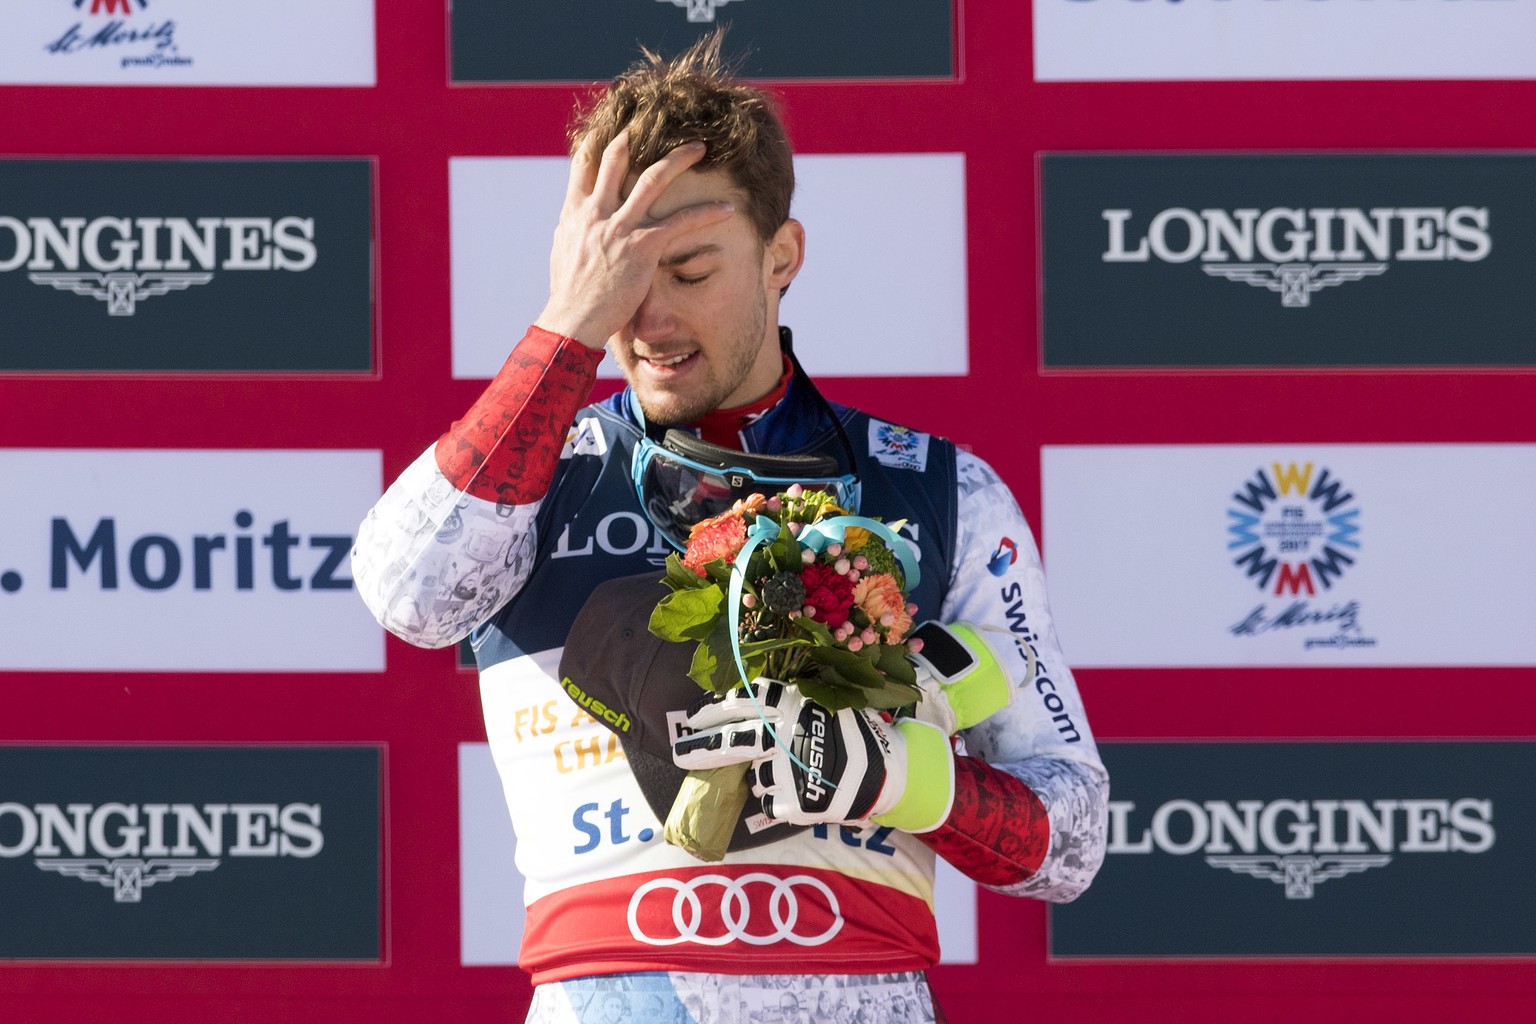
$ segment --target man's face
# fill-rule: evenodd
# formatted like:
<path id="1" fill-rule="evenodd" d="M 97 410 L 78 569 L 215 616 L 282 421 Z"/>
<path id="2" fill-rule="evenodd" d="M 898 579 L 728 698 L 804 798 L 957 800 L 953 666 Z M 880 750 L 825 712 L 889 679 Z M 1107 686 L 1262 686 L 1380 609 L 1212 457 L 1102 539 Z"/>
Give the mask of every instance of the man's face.
<path id="1" fill-rule="evenodd" d="M 737 205 L 729 219 L 677 237 L 664 253 L 647 296 L 629 323 L 609 340 L 608 347 L 634 391 L 649 421 L 661 424 L 685 424 L 714 409 L 742 406 L 773 389 L 782 371 L 777 335 L 778 292 L 798 271 L 803 242 L 798 223 L 788 221 L 765 246 L 743 209 L 746 200 L 723 171 L 688 171 L 672 182 L 650 209 L 654 219 L 691 205 L 729 199 Z"/>

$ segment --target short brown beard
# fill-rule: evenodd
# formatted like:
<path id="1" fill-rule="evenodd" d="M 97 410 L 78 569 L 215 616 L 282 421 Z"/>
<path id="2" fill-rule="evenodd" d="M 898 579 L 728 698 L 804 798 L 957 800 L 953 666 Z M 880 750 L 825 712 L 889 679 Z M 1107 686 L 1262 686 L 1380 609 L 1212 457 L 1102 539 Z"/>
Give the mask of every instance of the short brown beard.
<path id="1" fill-rule="evenodd" d="M 760 353 L 760 346 L 766 334 L 767 309 L 766 294 L 760 292 L 751 327 L 751 335 L 758 343 L 752 346 L 738 345 L 731 348 L 732 360 L 724 369 L 719 393 L 703 396 L 684 405 L 680 400 L 667 395 L 671 409 L 655 407 L 635 391 L 648 423 L 661 426 L 672 426 L 689 424 L 720 407 L 722 403 L 749 375 Z"/>

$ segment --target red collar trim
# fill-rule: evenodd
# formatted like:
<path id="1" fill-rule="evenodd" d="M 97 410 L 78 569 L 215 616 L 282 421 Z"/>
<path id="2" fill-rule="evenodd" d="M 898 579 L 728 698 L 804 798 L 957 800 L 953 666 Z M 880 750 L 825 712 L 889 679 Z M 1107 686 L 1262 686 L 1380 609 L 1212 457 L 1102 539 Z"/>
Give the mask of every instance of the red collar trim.
<path id="1" fill-rule="evenodd" d="M 793 372 L 791 361 L 785 356 L 783 362 L 783 371 L 775 388 L 757 400 L 735 408 L 713 410 L 703 415 L 691 425 L 699 430 L 700 438 L 706 442 L 738 450 L 744 447 L 740 432 L 779 402 L 784 397 Z"/>

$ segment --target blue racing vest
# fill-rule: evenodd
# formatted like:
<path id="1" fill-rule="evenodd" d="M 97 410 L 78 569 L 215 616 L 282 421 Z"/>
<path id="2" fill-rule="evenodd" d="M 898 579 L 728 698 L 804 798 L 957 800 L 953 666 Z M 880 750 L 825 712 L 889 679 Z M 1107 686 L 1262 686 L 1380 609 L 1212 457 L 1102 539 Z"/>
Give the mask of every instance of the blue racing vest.
<path id="1" fill-rule="evenodd" d="M 653 571 L 660 577 L 670 546 L 644 515 L 630 475 L 633 452 L 643 432 L 630 389 L 579 411 L 554 481 L 538 513 L 532 575 L 517 596 L 471 636 L 479 669 L 527 654 L 563 647 L 569 628 L 593 589 L 607 579 Z M 937 617 L 950 580 L 956 528 L 957 496 L 955 448 L 951 442 L 876 419 L 852 407 L 831 405 L 851 442 L 862 494 L 859 513 L 888 523 L 905 519 L 902 533 L 914 542 L 920 558 L 920 582 L 908 597 L 919 606 L 916 621 Z M 824 403 L 798 372 L 791 379 L 784 398 L 742 432 L 748 451 L 777 454 L 827 453 L 844 465 L 848 458 Z"/>

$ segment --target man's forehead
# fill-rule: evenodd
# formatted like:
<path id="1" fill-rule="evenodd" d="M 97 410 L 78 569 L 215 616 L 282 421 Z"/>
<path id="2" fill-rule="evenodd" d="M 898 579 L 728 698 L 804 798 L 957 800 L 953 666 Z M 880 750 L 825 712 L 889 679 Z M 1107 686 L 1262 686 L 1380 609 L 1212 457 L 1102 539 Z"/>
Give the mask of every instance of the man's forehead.
<path id="1" fill-rule="evenodd" d="M 738 214 L 746 196 L 726 171 L 718 169 L 697 170 L 689 169 L 674 179 L 652 205 L 650 215 L 654 218 L 660 219 L 681 208 L 707 202 L 731 200 L 738 204 Z M 638 172 L 632 172 L 626 177 L 621 190 L 621 197 L 627 199 L 639 177 Z"/>

